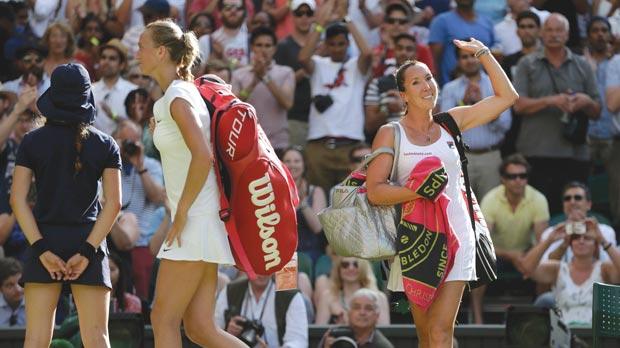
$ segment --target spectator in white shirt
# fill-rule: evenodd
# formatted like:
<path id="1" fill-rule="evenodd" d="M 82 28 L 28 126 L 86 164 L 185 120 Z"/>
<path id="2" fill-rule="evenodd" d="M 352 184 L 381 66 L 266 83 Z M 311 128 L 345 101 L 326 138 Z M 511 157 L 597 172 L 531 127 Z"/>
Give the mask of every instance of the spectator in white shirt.
<path id="1" fill-rule="evenodd" d="M 219 0 L 218 7 L 223 25 L 211 35 L 213 54 L 229 62 L 233 69 L 245 65 L 249 64 L 249 54 L 250 50 L 249 43 L 249 35 L 247 26 L 245 22 L 247 11 L 244 0 Z"/>
<path id="2" fill-rule="evenodd" d="M 508 0 L 507 2 L 510 12 L 506 14 L 505 18 L 494 26 L 494 33 L 496 40 L 497 47 L 505 57 L 521 50 L 522 48 L 521 40 L 517 34 L 517 25 L 516 18 L 521 12 L 528 11 L 532 11 L 538 16 L 542 24 L 550 14 L 550 12 L 543 10 L 539 10 L 529 4 L 531 4 L 531 0 Z"/>
<path id="3" fill-rule="evenodd" d="M 100 48 L 98 73 L 102 78 L 93 84 L 92 88 L 98 113 L 94 123 L 95 127 L 107 134 L 111 134 L 116 128 L 117 121 L 127 117 L 124 105 L 124 102 L 128 94 L 138 86 L 122 78 L 121 75 L 127 64 L 127 50 L 123 44 L 117 39 L 112 39 Z"/>
<path id="4" fill-rule="evenodd" d="M 238 337 L 247 332 L 251 322 L 264 328 L 264 333 L 258 333 L 258 343 L 254 347 L 261 347 L 308 348 L 308 325 L 303 295 L 297 291 L 275 291 L 275 283 L 271 277 L 258 275 L 256 279 L 250 280 L 243 278 L 230 283 L 220 292 L 216 300 L 215 317 L 216 324 L 221 328 Z M 255 342 L 245 342 L 249 345 Z"/>

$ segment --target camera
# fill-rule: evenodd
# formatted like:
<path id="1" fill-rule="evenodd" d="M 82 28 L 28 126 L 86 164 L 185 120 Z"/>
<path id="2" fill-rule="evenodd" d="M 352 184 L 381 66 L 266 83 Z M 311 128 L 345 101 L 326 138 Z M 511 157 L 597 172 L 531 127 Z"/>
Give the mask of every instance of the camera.
<path id="1" fill-rule="evenodd" d="M 331 96 L 327 94 L 328 95 L 315 95 L 312 99 L 312 101 L 316 109 L 321 113 L 322 113 L 326 110 L 333 104 L 333 100 Z"/>
<path id="2" fill-rule="evenodd" d="M 569 235 L 573 235 L 573 234 L 577 235 L 581 235 L 586 233 L 587 228 L 586 227 L 585 222 L 581 221 L 579 222 L 567 222 L 565 226 L 566 233 Z"/>
<path id="3" fill-rule="evenodd" d="M 135 142 L 128 140 L 124 140 L 122 143 L 122 150 L 128 157 L 132 157 L 136 155 L 139 151 L 139 147 Z"/>
<path id="4" fill-rule="evenodd" d="M 331 330 L 329 336 L 335 338 L 332 345 L 332 348 L 357 348 L 357 344 L 355 340 L 354 333 L 350 327 L 337 327 L 332 329 Z"/>
<path id="5" fill-rule="evenodd" d="M 258 342 L 258 338 L 264 334 L 264 327 L 259 320 L 250 320 L 247 318 L 243 318 L 243 320 L 237 320 L 236 324 L 242 327 L 242 331 L 237 337 L 244 343 L 250 347 L 254 347 Z"/>

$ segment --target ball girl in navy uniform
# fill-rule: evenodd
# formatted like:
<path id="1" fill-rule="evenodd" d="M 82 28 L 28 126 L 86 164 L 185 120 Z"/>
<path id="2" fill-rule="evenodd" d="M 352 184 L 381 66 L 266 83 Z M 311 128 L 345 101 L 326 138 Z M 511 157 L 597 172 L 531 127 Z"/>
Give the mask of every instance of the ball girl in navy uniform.
<path id="1" fill-rule="evenodd" d="M 165 20 L 150 23 L 140 37 L 137 58 L 143 73 L 153 77 L 165 93 L 154 105 L 155 128 L 153 138 L 156 146 L 160 152 L 166 190 L 171 209 L 172 225 L 157 256 L 161 261 L 158 272 L 151 319 L 154 332 L 155 347 L 173 348 L 181 346 L 180 326 L 183 321 L 185 333 L 192 341 L 202 346 L 229 348 L 245 346 L 241 341 L 218 327 L 214 320 L 215 300 L 218 264 L 234 264 L 224 224 L 219 217 L 219 194 L 213 167 L 213 157 L 209 144 L 210 115 L 203 100 L 194 84 L 190 70 L 198 53 L 198 44 L 193 32 L 184 33 L 173 21 Z"/>
<path id="2" fill-rule="evenodd" d="M 17 219 L 31 245 L 27 252 L 23 276 L 26 301 L 26 330 L 25 347 L 48 347 L 52 338 L 56 306 L 64 283 L 69 284 L 77 307 L 81 336 L 85 347 L 110 347 L 107 328 L 111 284 L 105 238 L 117 216 L 121 206 L 120 172 L 121 162 L 119 148 L 111 137 L 91 127 L 96 114 L 89 76 L 85 68 L 78 64 L 65 64 L 57 67 L 52 73 L 50 87 L 37 101 L 38 110 L 48 119 L 43 127 L 26 134 L 18 151 L 12 187 L 11 204 Z M 33 211 L 28 205 L 27 196 L 34 175 L 37 198 Z M 99 182 L 103 180 L 103 207 L 99 204 Z"/>

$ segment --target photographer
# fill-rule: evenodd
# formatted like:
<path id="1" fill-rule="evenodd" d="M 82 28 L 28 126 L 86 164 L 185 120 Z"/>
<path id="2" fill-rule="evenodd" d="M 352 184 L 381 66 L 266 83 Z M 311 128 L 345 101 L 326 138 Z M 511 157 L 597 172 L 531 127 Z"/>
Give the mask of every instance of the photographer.
<path id="1" fill-rule="evenodd" d="M 311 183 L 322 187 L 325 192 L 329 192 L 330 188 L 342 180 L 349 174 L 348 155 L 352 148 L 364 139 L 364 122 L 363 95 L 371 63 L 372 51 L 356 26 L 348 17 L 346 7 L 338 6 L 335 0 L 327 0 L 318 8 L 315 25 L 298 57 L 301 64 L 310 78 L 312 101 L 309 119 L 308 143 L 306 147 L 308 171 L 308 178 Z M 325 36 L 324 46 L 328 55 L 324 58 L 314 53 L 323 32 Z M 349 35 L 351 33 L 360 52 L 359 56 L 351 57 L 347 54 L 350 46 Z M 338 22 L 328 23 L 334 20 Z"/>
<path id="2" fill-rule="evenodd" d="M 156 229 L 150 223 L 158 207 L 162 206 L 165 196 L 161 164 L 156 160 L 145 155 L 143 146 L 141 142 L 141 128 L 131 120 L 122 120 L 113 134 L 116 141 L 120 146 L 123 169 L 121 173 L 122 191 L 122 212 L 117 221 L 113 226 L 110 235 L 114 245 L 124 259 L 129 259 L 129 252 L 133 271 L 132 277 L 136 290 L 136 294 L 143 299 L 147 297 L 149 280 L 154 257 L 150 252 L 148 246 L 149 241 Z"/>
<path id="3" fill-rule="evenodd" d="M 378 296 L 374 290 L 363 288 L 356 291 L 351 297 L 348 315 L 349 326 L 329 329 L 324 335 L 317 347 L 320 348 L 352 347 L 365 348 L 393 348 L 393 346 L 388 340 L 376 327 L 379 316 Z"/>
<path id="4" fill-rule="evenodd" d="M 301 294 L 298 290 L 288 291 L 276 291 L 272 277 L 268 276 L 257 275 L 257 279 L 251 280 L 244 278 L 231 282 L 219 294 L 216 301 L 215 318 L 217 325 L 231 334 L 236 336 L 249 346 L 262 348 L 269 347 L 304 348 L 308 347 L 308 326 L 305 305 Z"/>
<path id="5" fill-rule="evenodd" d="M 537 282 L 554 286 L 553 295 L 555 306 L 561 310 L 563 320 L 569 327 L 576 326 L 591 326 L 592 319 L 593 282 L 601 282 L 613 284 L 620 282 L 620 250 L 602 234 L 600 226 L 595 219 L 585 219 L 579 228 L 571 221 L 561 224 L 526 254 L 523 260 L 526 276 L 530 277 Z M 545 251 L 554 243 L 564 240 L 574 256 L 568 261 L 548 260 L 540 262 Z M 605 251 L 609 261 L 602 261 L 597 257 L 599 246 Z"/>
<path id="6" fill-rule="evenodd" d="M 552 227 L 547 228 L 541 235 L 541 240 L 547 239 L 555 230 L 562 229 L 567 230 L 567 235 L 574 234 L 580 234 L 588 225 L 593 224 L 600 230 L 606 241 L 616 245 L 616 236 L 615 232 L 611 226 L 598 222 L 594 219 L 589 217 L 592 206 L 590 189 L 584 184 L 579 182 L 571 182 L 564 187 L 563 194 L 563 210 L 566 217 L 565 221 Z M 552 259 L 566 262 L 570 262 L 573 256 L 572 250 L 569 248 L 568 235 L 566 239 L 554 241 L 542 256 L 542 260 Z M 604 245 L 599 245 L 598 260 L 605 261 L 609 260 L 609 255 L 604 249 Z"/>

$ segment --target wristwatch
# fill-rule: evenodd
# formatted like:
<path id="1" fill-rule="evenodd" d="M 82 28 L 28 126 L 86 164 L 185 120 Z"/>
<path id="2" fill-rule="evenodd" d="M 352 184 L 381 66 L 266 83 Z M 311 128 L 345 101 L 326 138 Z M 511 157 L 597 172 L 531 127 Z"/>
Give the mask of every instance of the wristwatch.
<path id="1" fill-rule="evenodd" d="M 261 80 L 264 84 L 268 84 L 271 80 L 271 79 L 268 74 L 265 74 L 261 79 Z"/>
<path id="2" fill-rule="evenodd" d="M 351 19 L 347 14 L 344 18 L 343 16 L 342 22 L 345 24 L 347 24 L 351 22 Z"/>

